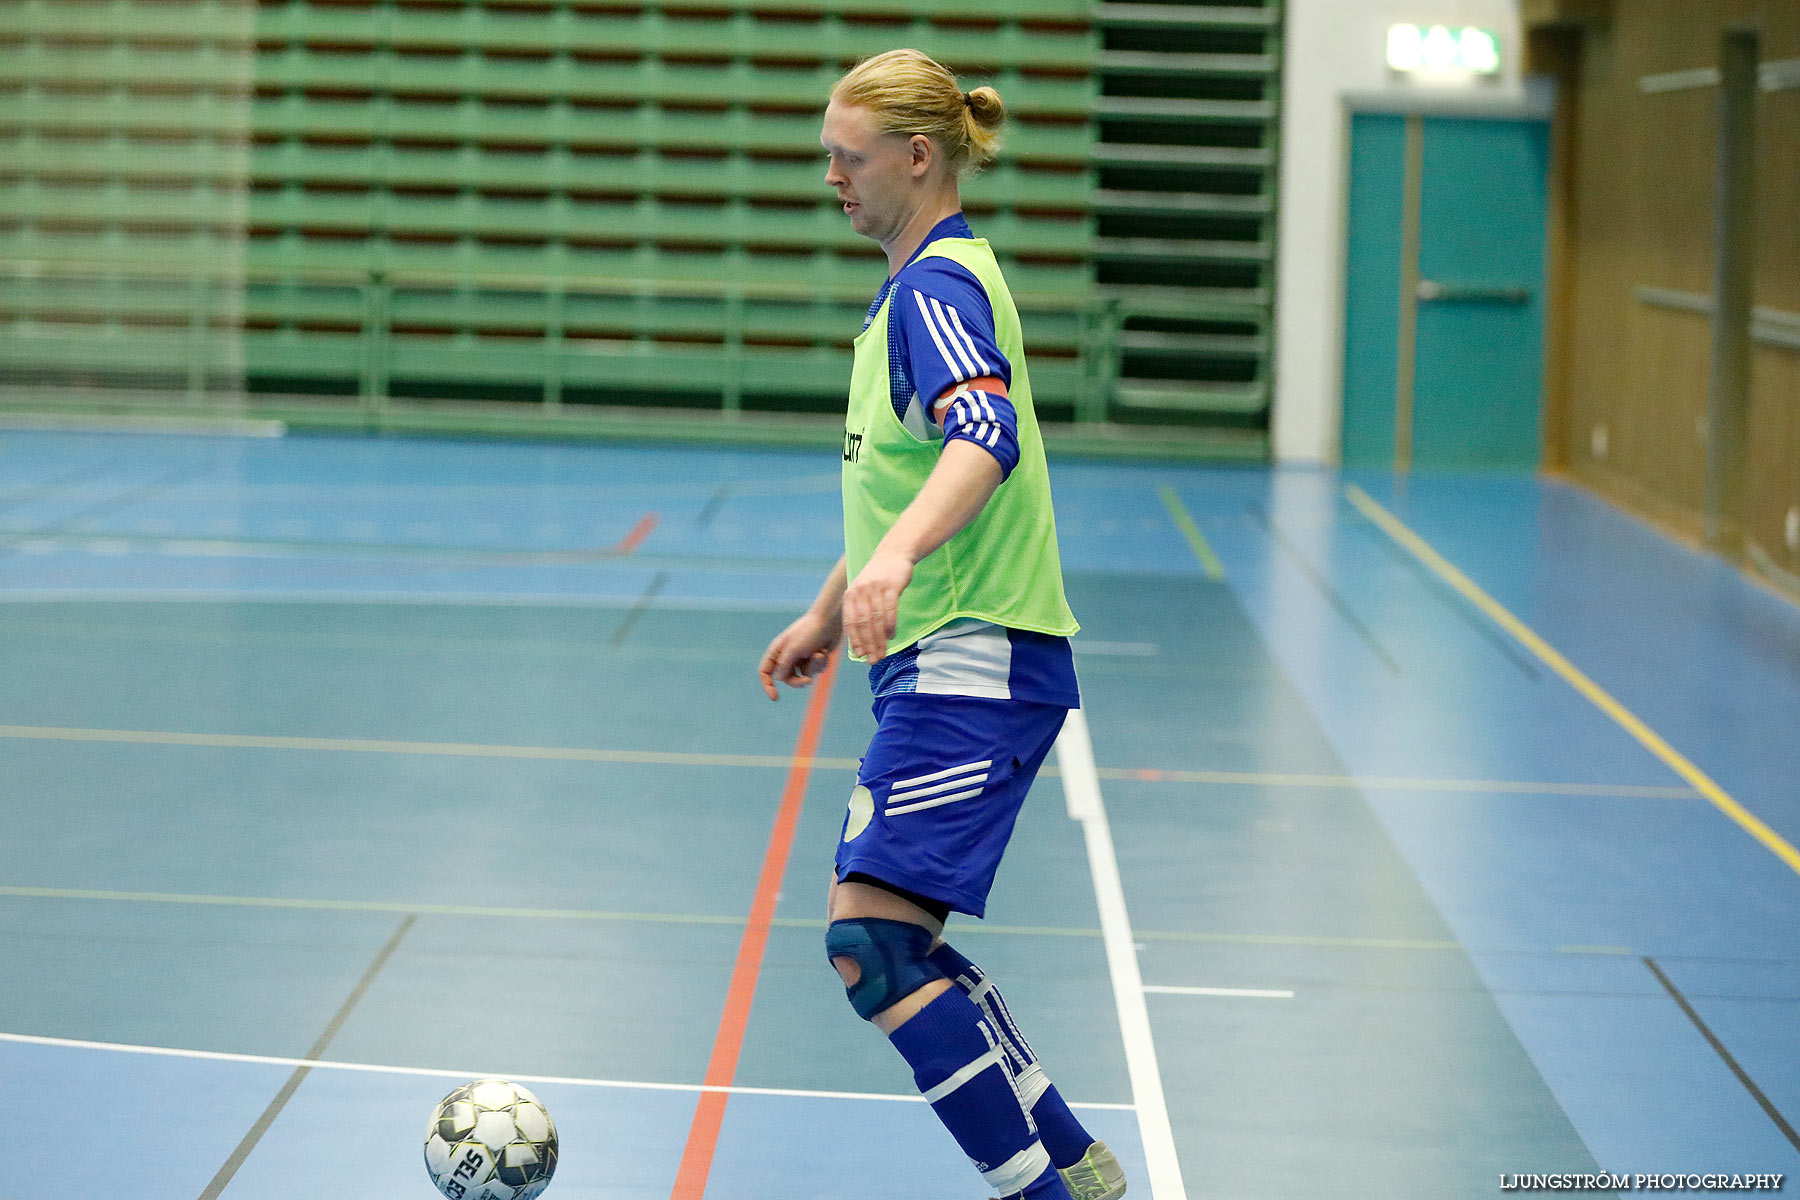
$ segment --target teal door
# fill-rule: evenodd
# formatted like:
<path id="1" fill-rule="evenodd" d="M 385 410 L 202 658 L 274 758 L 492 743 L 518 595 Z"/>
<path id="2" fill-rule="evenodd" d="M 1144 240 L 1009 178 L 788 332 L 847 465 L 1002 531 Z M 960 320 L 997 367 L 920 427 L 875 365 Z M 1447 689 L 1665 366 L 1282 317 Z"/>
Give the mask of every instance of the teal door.
<path id="1" fill-rule="evenodd" d="M 1540 458 L 1545 207 L 1548 159 L 1548 124 L 1541 120 L 1359 114 L 1352 118 L 1342 459 L 1348 466 L 1532 468 Z"/>

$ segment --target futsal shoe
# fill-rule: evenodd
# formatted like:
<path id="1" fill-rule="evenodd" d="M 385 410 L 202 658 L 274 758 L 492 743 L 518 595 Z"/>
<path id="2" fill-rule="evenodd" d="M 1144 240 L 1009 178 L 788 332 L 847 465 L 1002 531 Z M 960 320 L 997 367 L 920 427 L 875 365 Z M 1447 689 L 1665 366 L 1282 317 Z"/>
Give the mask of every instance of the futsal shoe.
<path id="1" fill-rule="evenodd" d="M 1126 1194 L 1127 1187 L 1122 1169 L 1108 1146 L 1102 1141 L 1095 1141 L 1081 1160 L 1067 1169 L 1058 1169 L 1058 1174 L 1073 1200 L 1116 1200 Z"/>
<path id="2" fill-rule="evenodd" d="M 1096 1141 L 1088 1149 L 1081 1161 L 1058 1172 L 1073 1200 L 1114 1200 L 1125 1195 L 1127 1187 L 1122 1169 L 1110 1148 L 1102 1141 Z"/>

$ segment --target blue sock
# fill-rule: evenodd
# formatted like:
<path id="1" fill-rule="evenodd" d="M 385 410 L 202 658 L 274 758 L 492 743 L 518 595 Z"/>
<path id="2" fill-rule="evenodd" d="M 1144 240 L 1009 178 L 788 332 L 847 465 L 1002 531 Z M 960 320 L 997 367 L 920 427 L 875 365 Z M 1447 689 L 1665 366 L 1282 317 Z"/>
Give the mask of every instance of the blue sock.
<path id="1" fill-rule="evenodd" d="M 1082 1160 L 1095 1139 L 1079 1122 L 1044 1072 L 1029 1044 L 1019 1032 L 997 987 L 978 967 L 947 944 L 939 944 L 927 958 L 977 1005 L 1009 1054 L 1022 1101 L 1038 1129 L 1040 1138 L 1056 1168 L 1067 1168 Z"/>
<path id="2" fill-rule="evenodd" d="M 990 1185 L 1004 1196 L 1022 1195 L 1029 1200 L 1071 1200 L 1021 1103 L 1008 1066 L 1008 1055 L 974 1003 L 957 988 L 945 991 L 889 1035 L 892 1043 L 913 1069 L 915 1082 L 939 1118 Z"/>

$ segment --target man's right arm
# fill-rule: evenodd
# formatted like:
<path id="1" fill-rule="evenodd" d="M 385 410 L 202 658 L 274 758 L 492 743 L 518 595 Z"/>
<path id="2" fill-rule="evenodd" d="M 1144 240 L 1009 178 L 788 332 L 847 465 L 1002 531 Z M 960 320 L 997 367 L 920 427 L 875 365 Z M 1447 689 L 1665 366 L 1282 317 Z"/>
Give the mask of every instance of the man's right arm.
<path id="1" fill-rule="evenodd" d="M 828 665 L 843 636 L 842 616 L 843 598 L 847 585 L 847 567 L 845 558 L 840 559 L 824 582 L 812 605 L 769 644 L 761 663 L 759 672 L 764 690 L 771 700 L 778 700 L 777 682 L 800 689 L 809 686 Z"/>

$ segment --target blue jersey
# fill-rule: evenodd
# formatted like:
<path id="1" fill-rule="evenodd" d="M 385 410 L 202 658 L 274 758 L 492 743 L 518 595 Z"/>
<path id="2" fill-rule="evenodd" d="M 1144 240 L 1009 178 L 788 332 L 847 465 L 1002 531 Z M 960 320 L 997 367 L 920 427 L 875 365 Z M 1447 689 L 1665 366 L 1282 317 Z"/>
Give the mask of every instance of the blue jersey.
<path id="1" fill-rule="evenodd" d="M 1012 367 L 997 345 L 991 303 L 979 281 L 964 265 L 943 257 L 917 258 L 931 241 L 945 237 L 968 238 L 975 236 L 960 212 L 945 218 L 932 228 L 912 259 L 886 281 L 869 308 L 864 328 L 890 297 L 888 324 L 890 394 L 897 418 L 919 439 L 972 440 L 994 455 L 1005 477 L 1018 463 L 1016 413 L 1004 393 L 968 383 L 993 377 L 1010 387 Z M 945 396 L 954 396 L 941 426 L 934 410 Z"/>
<path id="2" fill-rule="evenodd" d="M 896 417 L 917 437 L 972 441 L 992 454 L 1005 478 L 1019 461 L 1016 414 L 1006 395 L 970 382 L 992 378 L 1010 387 L 1013 367 L 998 347 L 991 301 L 972 271 L 947 257 L 917 257 L 934 239 L 975 236 L 961 213 L 944 218 L 929 232 L 914 256 L 885 282 L 868 310 L 865 329 L 887 299 L 890 391 Z M 1080 706 L 1069 639 L 1009 628 L 974 620 L 958 620 L 871 666 L 870 685 L 876 698 L 910 693 L 1010 699 L 1066 707 Z M 945 396 L 951 397 L 940 426 L 933 411 Z"/>

